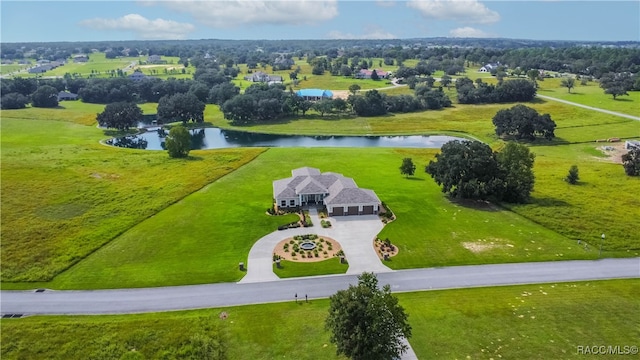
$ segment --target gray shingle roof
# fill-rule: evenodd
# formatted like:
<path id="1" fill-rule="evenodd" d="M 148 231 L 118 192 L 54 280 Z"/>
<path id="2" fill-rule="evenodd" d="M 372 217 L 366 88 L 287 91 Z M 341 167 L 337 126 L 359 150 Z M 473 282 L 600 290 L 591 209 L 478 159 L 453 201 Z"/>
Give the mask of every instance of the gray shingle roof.
<path id="1" fill-rule="evenodd" d="M 352 178 L 345 177 L 341 174 L 329 172 L 321 174 L 318 169 L 307 167 L 292 170 L 292 177 L 273 181 L 273 194 L 275 199 L 295 198 L 299 195 L 304 194 L 329 194 L 324 200 L 325 204 L 348 204 L 381 203 L 374 191 L 367 189 L 360 189 Z"/>

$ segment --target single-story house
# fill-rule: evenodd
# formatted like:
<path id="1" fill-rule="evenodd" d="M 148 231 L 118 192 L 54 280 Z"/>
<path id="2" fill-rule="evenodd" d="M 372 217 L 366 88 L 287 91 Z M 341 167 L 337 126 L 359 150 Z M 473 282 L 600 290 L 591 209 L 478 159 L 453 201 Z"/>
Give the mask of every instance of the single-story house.
<path id="1" fill-rule="evenodd" d="M 73 57 L 73 61 L 76 63 L 83 63 L 88 61 L 89 60 L 88 56 L 83 54 L 78 54 L 80 55 L 74 55 Z"/>
<path id="2" fill-rule="evenodd" d="M 385 79 L 389 77 L 390 73 L 385 71 L 381 69 L 375 69 L 371 70 L 367 69 L 362 69 L 354 75 L 355 78 L 362 79 L 371 79 L 371 74 L 372 76 L 373 71 L 375 71 L 379 79 Z"/>
<path id="3" fill-rule="evenodd" d="M 479 69 L 479 72 L 487 73 L 497 69 L 501 64 L 499 62 L 497 63 L 490 63 L 483 66 Z"/>
<path id="4" fill-rule="evenodd" d="M 283 77 L 279 75 L 270 75 L 261 71 L 259 71 L 244 77 L 245 80 L 253 82 L 265 82 L 270 84 L 275 83 L 282 83 L 283 81 Z"/>
<path id="5" fill-rule="evenodd" d="M 308 167 L 304 167 L 292 170 L 292 177 L 273 181 L 273 195 L 276 207 L 280 209 L 292 208 L 309 205 L 326 205 L 328 216 L 356 215 L 377 214 L 382 203 L 373 190 L 359 188 L 352 178 L 345 177 L 341 174 L 330 172 L 320 173 L 319 169 Z"/>
<path id="6" fill-rule="evenodd" d="M 146 80 L 147 78 L 147 76 L 141 72 L 139 71 L 135 71 L 127 77 L 133 81 L 139 81 Z"/>
<path id="7" fill-rule="evenodd" d="M 625 149 L 628 150 L 637 149 L 635 150 L 640 150 L 640 141 L 638 140 L 628 140 L 626 141 L 625 142 Z"/>
<path id="8" fill-rule="evenodd" d="M 28 70 L 29 73 L 43 73 L 47 71 L 51 70 L 55 67 L 49 64 L 43 64 L 45 65 L 41 65 L 35 66 L 29 69 Z"/>
<path id="9" fill-rule="evenodd" d="M 306 100 L 311 101 L 317 101 L 323 99 L 330 99 L 333 97 L 333 93 L 329 90 L 313 89 L 301 89 L 296 92 L 296 94 Z"/>
<path id="10" fill-rule="evenodd" d="M 78 95 L 74 93 L 64 91 L 60 91 L 58 94 L 58 101 L 69 100 L 76 100 L 78 99 Z"/>
<path id="11" fill-rule="evenodd" d="M 150 55 L 147 59 L 147 63 L 152 64 L 163 64 L 167 63 L 167 61 L 162 59 L 160 55 Z"/>

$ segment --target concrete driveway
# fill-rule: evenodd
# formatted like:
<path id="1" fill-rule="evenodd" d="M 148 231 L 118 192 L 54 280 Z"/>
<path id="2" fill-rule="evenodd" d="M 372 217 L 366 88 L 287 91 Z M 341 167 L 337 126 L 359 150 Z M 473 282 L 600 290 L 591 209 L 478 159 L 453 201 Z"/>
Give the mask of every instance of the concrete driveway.
<path id="1" fill-rule="evenodd" d="M 298 228 L 279 231 L 275 231 L 258 240 L 251 249 L 248 257 L 247 274 L 239 283 L 251 283 L 280 280 L 273 272 L 273 251 L 278 242 L 286 238 L 304 234 L 315 234 L 332 238 L 340 243 L 349 264 L 347 274 L 359 274 L 366 271 L 378 273 L 392 271 L 382 263 L 377 255 L 373 246 L 373 241 L 375 237 L 382 229 L 384 225 L 377 215 L 350 216 L 327 218 L 332 224 L 332 228 L 321 228 L 320 219 L 316 210 L 312 208 L 309 212 L 314 226 L 309 228 Z"/>

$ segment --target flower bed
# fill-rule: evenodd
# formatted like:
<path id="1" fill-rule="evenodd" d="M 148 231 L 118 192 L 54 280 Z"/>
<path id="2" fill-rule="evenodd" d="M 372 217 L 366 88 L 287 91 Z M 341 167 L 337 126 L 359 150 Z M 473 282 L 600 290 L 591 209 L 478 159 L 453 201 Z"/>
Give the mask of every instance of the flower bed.
<path id="1" fill-rule="evenodd" d="M 274 249 L 274 260 L 279 259 L 297 262 L 317 262 L 337 257 L 339 253 L 342 249 L 339 243 L 334 239 L 326 237 L 319 237 L 314 234 L 308 234 L 287 238 L 279 242 Z M 300 246 L 305 243 L 305 246 L 311 248 L 310 244 L 315 244 L 314 250 L 303 250 Z"/>

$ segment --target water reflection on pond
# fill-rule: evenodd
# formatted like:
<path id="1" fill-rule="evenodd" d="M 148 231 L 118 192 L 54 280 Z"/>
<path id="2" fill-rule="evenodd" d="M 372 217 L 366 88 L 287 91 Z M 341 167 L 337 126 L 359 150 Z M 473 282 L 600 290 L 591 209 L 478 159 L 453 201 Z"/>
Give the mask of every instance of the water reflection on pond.
<path id="1" fill-rule="evenodd" d="M 439 135 L 431 136 L 416 135 L 410 136 L 318 136 L 261 134 L 219 129 L 220 128 L 200 128 L 190 130 L 192 149 L 214 149 L 240 147 L 380 147 L 403 148 L 439 148 L 445 143 L 452 140 L 463 140 L 456 137 Z M 168 132 L 160 127 L 156 129 L 150 129 L 145 133 L 107 140 L 107 144 L 120 147 L 153 150 L 165 150 L 165 139 Z"/>

